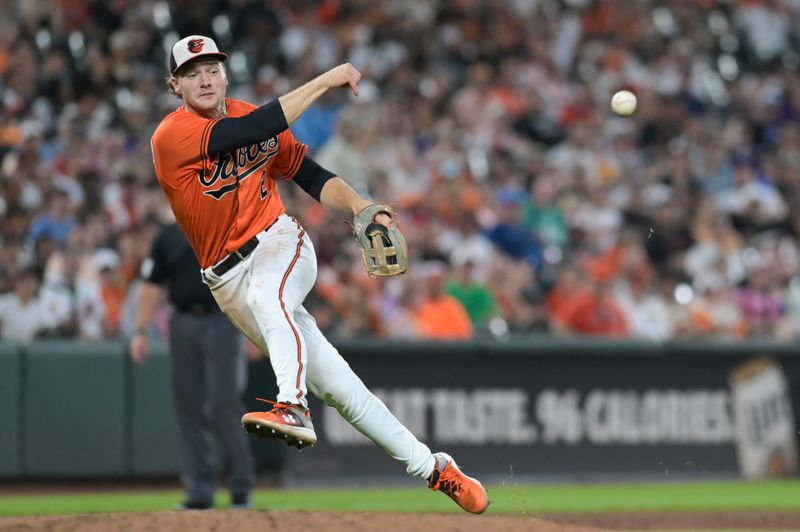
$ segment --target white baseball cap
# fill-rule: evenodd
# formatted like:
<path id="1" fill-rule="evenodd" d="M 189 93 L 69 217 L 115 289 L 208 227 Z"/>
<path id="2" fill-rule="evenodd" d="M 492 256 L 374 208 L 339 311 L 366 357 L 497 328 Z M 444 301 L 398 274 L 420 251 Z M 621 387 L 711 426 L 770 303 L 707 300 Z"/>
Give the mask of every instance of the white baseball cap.
<path id="1" fill-rule="evenodd" d="M 118 254 L 113 249 L 107 248 L 100 248 L 95 251 L 94 258 L 94 263 L 98 271 L 101 271 L 107 269 L 115 270 L 119 268 L 120 264 L 120 259 Z"/>
<path id="2" fill-rule="evenodd" d="M 198 35 L 190 35 L 178 41 L 172 48 L 169 59 L 169 68 L 172 75 L 181 67 L 191 60 L 201 57 L 215 57 L 222 61 L 227 59 L 227 54 L 220 52 L 214 40 L 209 37 Z"/>

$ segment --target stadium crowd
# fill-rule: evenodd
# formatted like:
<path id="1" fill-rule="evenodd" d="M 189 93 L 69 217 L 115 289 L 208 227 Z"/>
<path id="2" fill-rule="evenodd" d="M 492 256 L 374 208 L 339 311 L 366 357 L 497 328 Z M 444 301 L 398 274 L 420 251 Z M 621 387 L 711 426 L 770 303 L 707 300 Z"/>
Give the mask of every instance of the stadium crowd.
<path id="1" fill-rule="evenodd" d="M 12 0 L 0 2 L 0 294 L 1 339 L 20 341 L 51 337 L 110 339 L 130 332 L 139 268 L 169 210 L 153 173 L 149 142 L 158 121 L 180 103 L 164 87 L 166 50 L 180 37 L 195 33 L 213 35 L 228 57 L 229 95 L 262 104 L 337 64 L 348 60 L 363 72 L 360 98 L 332 93 L 312 108 L 291 128 L 319 162 L 374 198 L 394 203 L 409 245 L 411 268 L 407 275 L 385 281 L 367 278 L 344 215 L 324 209 L 291 183 L 281 184 L 288 211 L 298 216 L 318 246 L 319 281 L 306 303 L 324 331 L 336 339 L 357 337 L 458 339 L 535 333 L 598 335 L 659 341 L 685 337 L 797 339 L 800 335 L 800 87 L 798 45 L 800 6 L 795 0 L 699 0 L 692 2 L 609 0 L 261 0 L 173 1 Z M 637 93 L 640 108 L 631 118 L 614 117 L 608 106 L 611 94 L 624 87 Z"/>

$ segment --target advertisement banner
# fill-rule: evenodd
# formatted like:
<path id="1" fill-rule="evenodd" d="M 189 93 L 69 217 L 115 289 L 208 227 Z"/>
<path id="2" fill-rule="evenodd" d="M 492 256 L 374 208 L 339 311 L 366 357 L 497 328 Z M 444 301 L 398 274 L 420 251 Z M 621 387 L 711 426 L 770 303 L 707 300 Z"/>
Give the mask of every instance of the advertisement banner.
<path id="1" fill-rule="evenodd" d="M 740 475 L 740 458 L 753 455 L 736 442 L 749 435 L 735 416 L 741 415 L 741 397 L 752 403 L 733 377 L 736 368 L 756 354 L 724 355 L 684 352 L 667 356 L 635 354 L 564 353 L 524 356 L 517 351 L 460 354 L 457 350 L 439 354 L 419 353 L 395 356 L 342 352 L 362 380 L 417 437 L 435 451 L 444 449 L 475 474 L 490 474 L 505 478 L 524 477 L 555 478 L 659 476 L 702 477 Z M 288 479 L 398 475 L 404 469 L 353 428 L 331 408 L 312 398 L 311 406 L 319 442 L 312 450 L 287 455 Z M 800 380 L 800 360 L 790 356 L 781 366 L 785 375 L 780 397 L 791 399 L 791 383 Z M 790 408 L 781 407 L 780 434 L 797 434 Z M 787 451 L 788 472 L 797 458 Z"/>

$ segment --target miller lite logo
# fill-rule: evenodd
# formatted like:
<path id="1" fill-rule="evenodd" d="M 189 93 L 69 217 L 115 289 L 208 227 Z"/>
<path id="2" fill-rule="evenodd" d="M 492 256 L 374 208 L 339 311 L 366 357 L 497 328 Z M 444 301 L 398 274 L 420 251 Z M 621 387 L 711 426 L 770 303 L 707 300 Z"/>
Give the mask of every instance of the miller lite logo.
<path id="1" fill-rule="evenodd" d="M 201 52 L 203 48 L 204 44 L 204 39 L 193 39 L 187 42 L 187 47 L 190 53 L 196 54 Z"/>

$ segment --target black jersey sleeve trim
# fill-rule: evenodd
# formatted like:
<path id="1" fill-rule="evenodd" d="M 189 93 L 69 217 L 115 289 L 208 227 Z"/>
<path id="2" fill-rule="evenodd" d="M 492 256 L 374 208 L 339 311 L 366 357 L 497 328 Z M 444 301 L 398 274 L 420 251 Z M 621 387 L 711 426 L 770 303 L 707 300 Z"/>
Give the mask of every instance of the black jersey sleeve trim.
<path id="1" fill-rule="evenodd" d="M 321 193 L 322 189 L 327 181 L 336 175 L 322 167 L 308 156 L 304 156 L 296 173 L 293 180 L 302 189 L 316 200 L 320 202 Z"/>
<path id="2" fill-rule="evenodd" d="M 252 111 L 245 116 L 234 118 L 224 118 L 217 121 L 211 129 L 208 145 L 208 155 L 212 157 L 219 154 L 229 152 L 235 149 L 266 141 L 284 131 L 289 127 L 279 101 L 276 99 Z"/>
<path id="3" fill-rule="evenodd" d="M 307 146 L 302 144 L 302 149 L 298 151 L 294 161 L 293 162 L 288 173 L 284 176 L 286 180 L 287 179 L 291 179 L 295 177 L 299 169 L 300 165 L 306 157 L 307 151 Z"/>
<path id="4" fill-rule="evenodd" d="M 207 158 L 207 151 L 202 151 L 202 147 L 206 145 L 206 142 L 212 129 L 214 124 L 218 123 L 218 120 L 214 120 L 208 122 L 205 126 L 202 133 L 201 138 L 201 158 L 202 168 L 205 168 Z"/>

